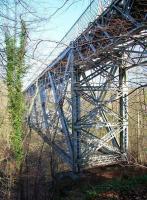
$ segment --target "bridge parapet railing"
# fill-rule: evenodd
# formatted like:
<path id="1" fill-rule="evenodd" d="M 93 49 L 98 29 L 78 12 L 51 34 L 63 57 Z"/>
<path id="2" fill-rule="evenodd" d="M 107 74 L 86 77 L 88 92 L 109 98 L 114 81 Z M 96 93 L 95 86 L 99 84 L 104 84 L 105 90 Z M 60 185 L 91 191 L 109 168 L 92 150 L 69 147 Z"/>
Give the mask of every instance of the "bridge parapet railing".
<path id="1" fill-rule="evenodd" d="M 91 23 L 89 22 L 93 22 L 99 15 L 101 15 L 104 10 L 111 4 L 112 0 L 92 0 L 88 7 L 86 9 L 74 24 L 61 40 L 53 50 L 50 54 L 49 56 L 51 59 L 49 60 L 52 60 L 58 56 L 70 43 L 71 42 L 75 40 L 88 26 Z"/>

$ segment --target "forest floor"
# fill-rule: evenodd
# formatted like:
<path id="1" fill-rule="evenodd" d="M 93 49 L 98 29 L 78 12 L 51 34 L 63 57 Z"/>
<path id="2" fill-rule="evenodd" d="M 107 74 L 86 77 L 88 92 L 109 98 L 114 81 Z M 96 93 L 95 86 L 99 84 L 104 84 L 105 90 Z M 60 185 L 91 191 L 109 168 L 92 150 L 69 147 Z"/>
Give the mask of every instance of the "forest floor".
<path id="1" fill-rule="evenodd" d="M 58 164 L 57 168 L 58 173 L 54 176 L 54 181 L 52 181 L 51 176 L 51 171 L 50 167 L 51 163 L 50 156 L 50 149 L 47 144 L 44 143 L 37 134 L 32 133 L 32 136 L 28 137 L 28 144 L 26 144 L 27 154 L 24 165 L 21 172 L 17 178 L 17 187 L 14 188 L 14 194 L 9 200 L 147 200 L 147 167 L 139 165 L 123 165 L 125 164 L 120 165 L 98 166 L 82 170 L 79 176 L 75 175 L 73 177 L 67 166 L 63 166 L 63 163 Z"/>
<path id="2" fill-rule="evenodd" d="M 32 135 L 28 136 L 28 144 L 26 144 L 26 158 L 24 164 L 20 173 L 13 176 L 15 178 L 14 182 L 15 182 L 12 194 L 10 198 L 1 198 L 1 191 L 0 194 L 0 200 L 11 200 L 147 200 L 147 167 L 139 165 L 120 165 L 98 166 L 82 170 L 79 176 L 73 176 L 66 166 L 64 166 L 62 162 L 58 167 L 58 172 L 54 178 L 54 181 L 51 180 L 51 171 L 50 166 L 51 162 L 50 157 L 50 149 L 47 144 L 42 141 L 38 135 L 33 133 Z M 0 164 L 0 172 L 4 168 Z M 0 181 L 0 189 L 4 189 L 2 187 Z M 0 177 L 2 177 L 1 173 Z"/>
<path id="3" fill-rule="evenodd" d="M 34 141 L 29 144 L 29 149 L 28 154 L 21 172 L 15 176 L 16 182 L 11 198 L 8 199 L 4 198 L 0 198 L 0 199 L 11 200 L 147 200 L 147 167 L 139 165 L 120 165 L 98 166 L 82 170 L 79 176 L 75 175 L 73 176 L 71 172 L 65 167 L 63 171 L 63 165 L 61 166 L 62 170 L 59 171 L 54 178 L 54 181 L 51 180 L 50 159 L 49 160 L 50 151 L 47 145 L 45 145 L 39 138 L 37 134 L 30 139 Z M 36 144 L 38 141 L 40 145 Z"/>
<path id="4" fill-rule="evenodd" d="M 147 200 L 147 168 L 141 166 L 137 166 L 133 165 L 132 166 L 116 165 L 110 165 L 112 166 L 98 167 L 92 168 L 84 170 L 81 172 L 80 176 L 72 176 L 71 172 L 67 171 L 65 172 L 59 173 L 53 183 L 41 175 L 41 173 L 36 183 L 31 176 L 29 177 L 22 176 L 21 183 L 21 196 L 20 200 Z M 27 187 L 26 183 L 28 184 L 30 193 L 27 191 Z"/>
<path id="5" fill-rule="evenodd" d="M 84 170 L 79 179 L 78 179 L 74 181 L 66 177 L 58 183 L 59 187 L 58 185 L 59 198 L 56 199 L 73 200 L 147 200 L 147 168 L 141 166 L 137 166 L 133 165 L 131 166 L 111 165 L 113 166 L 97 167 L 93 168 L 85 170 Z"/>

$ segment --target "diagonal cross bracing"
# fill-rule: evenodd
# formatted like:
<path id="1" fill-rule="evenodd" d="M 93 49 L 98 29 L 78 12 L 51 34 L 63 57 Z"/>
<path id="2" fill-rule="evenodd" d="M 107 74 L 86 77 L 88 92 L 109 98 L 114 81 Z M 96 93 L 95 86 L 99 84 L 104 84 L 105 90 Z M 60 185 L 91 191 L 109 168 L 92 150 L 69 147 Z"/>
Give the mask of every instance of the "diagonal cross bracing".
<path id="1" fill-rule="evenodd" d="M 28 117 L 29 124 L 47 143 L 53 147 L 62 160 L 68 164 L 74 172 L 79 172 L 80 168 L 90 164 L 109 163 L 114 162 L 115 158 L 122 158 L 122 154 L 127 154 L 128 148 L 128 70 L 134 67 L 139 66 L 146 65 L 147 51 L 147 28 L 146 1 L 131 0 L 120 0 L 108 1 L 105 5 L 105 10 L 101 13 L 91 15 L 90 8 L 95 10 L 98 0 L 93 0 L 90 5 L 62 40 L 62 45 L 67 38 L 70 38 L 70 34 L 75 30 L 80 23 L 83 30 L 76 38 L 72 38 L 68 46 L 25 91 L 26 99 L 28 103 Z M 91 18 L 91 21 L 86 21 L 87 27 L 82 26 L 83 20 Z M 29 109 L 30 104 L 32 109 Z"/>

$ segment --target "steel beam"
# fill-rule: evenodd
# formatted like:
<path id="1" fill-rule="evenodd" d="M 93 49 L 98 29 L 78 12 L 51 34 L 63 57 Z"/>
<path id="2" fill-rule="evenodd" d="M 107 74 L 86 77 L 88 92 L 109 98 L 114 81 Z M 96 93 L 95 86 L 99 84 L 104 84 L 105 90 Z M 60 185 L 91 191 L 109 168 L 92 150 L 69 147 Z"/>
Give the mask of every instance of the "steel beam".
<path id="1" fill-rule="evenodd" d="M 65 136 L 67 143 L 69 152 L 71 157 L 72 157 L 73 152 L 72 143 L 70 136 L 70 134 L 66 119 L 64 113 L 64 112 L 59 100 L 60 99 L 59 97 L 59 93 L 58 93 L 56 84 L 54 79 L 54 75 L 50 72 L 47 74 L 49 75 L 49 79 L 51 84 L 51 88 L 53 92 L 55 104 L 56 104 L 56 108 L 59 115 L 59 118 L 62 126 L 63 132 L 63 133 Z"/>
<path id="2" fill-rule="evenodd" d="M 41 105 L 42 110 L 44 121 L 46 131 L 47 129 L 48 131 L 49 125 L 46 111 L 46 93 L 45 89 L 43 85 L 41 85 L 39 86 L 39 90 Z"/>
<path id="3" fill-rule="evenodd" d="M 33 101 L 34 106 L 32 112 L 29 116 L 32 127 L 40 132 L 45 130 L 45 134 L 50 129 L 56 132 L 65 139 L 66 143 L 65 150 L 59 147 L 58 141 L 52 141 L 44 135 L 41 136 L 50 146 L 51 144 L 58 154 L 72 169 L 75 173 L 79 172 L 81 167 L 81 163 L 86 165 L 88 160 L 92 161 L 92 156 L 94 156 L 98 164 L 101 161 L 100 154 L 110 155 L 127 153 L 128 149 L 128 97 L 127 74 L 127 70 L 133 67 L 144 65 L 143 56 L 141 52 L 138 59 L 131 58 L 131 54 L 139 53 L 140 49 L 134 50 L 132 47 L 137 45 L 145 49 L 146 45 L 146 32 L 143 36 L 143 31 L 146 31 L 146 14 L 144 8 L 137 7 L 139 1 L 123 0 L 114 0 L 108 8 L 91 23 L 83 31 L 73 42 L 68 45 L 65 50 L 61 53 L 31 85 L 26 92 L 30 93 L 32 100 L 35 95 L 35 83 L 39 83 L 39 89 L 40 101 Z M 51 90 L 50 95 L 53 95 L 54 102 L 51 103 L 55 109 L 48 113 L 46 94 L 47 89 Z M 121 57 L 125 52 L 128 55 L 127 62 Z M 59 127 L 51 125 L 56 117 Z M 71 32 L 69 32 L 64 39 L 67 39 Z M 66 101 L 72 109 L 67 108 Z M 118 30 L 114 23 L 117 21 L 118 26 Z M 140 9 L 137 14 L 135 13 L 137 9 Z M 43 123 L 44 129 L 40 128 Z M 92 0 L 91 6 L 95 0 Z M 110 107 L 113 102 L 114 106 Z M 65 43 L 62 40 L 61 44 Z M 82 17 L 87 13 L 85 12 Z M 119 111 L 117 108 L 119 105 Z"/>
<path id="4" fill-rule="evenodd" d="M 81 132 L 80 128 L 77 128 L 77 124 L 79 123 L 80 117 L 80 96 L 76 89 L 76 85 L 79 83 L 80 79 L 80 74 L 78 70 L 74 64 L 74 58 L 72 57 L 71 75 L 71 90 L 72 108 L 72 132 L 73 150 L 73 171 L 78 173 L 79 171 L 80 173 L 80 163 L 79 165 L 81 151 L 80 138 Z M 73 53 L 72 51 L 72 55 L 73 57 Z"/>
<path id="5" fill-rule="evenodd" d="M 127 78 L 128 80 L 127 70 L 124 68 L 120 67 L 119 70 L 119 85 L 121 93 L 121 96 L 119 102 L 120 118 L 121 119 L 120 122 L 121 131 L 120 134 L 120 151 L 123 153 L 127 153 L 128 149 L 128 85 Z"/>

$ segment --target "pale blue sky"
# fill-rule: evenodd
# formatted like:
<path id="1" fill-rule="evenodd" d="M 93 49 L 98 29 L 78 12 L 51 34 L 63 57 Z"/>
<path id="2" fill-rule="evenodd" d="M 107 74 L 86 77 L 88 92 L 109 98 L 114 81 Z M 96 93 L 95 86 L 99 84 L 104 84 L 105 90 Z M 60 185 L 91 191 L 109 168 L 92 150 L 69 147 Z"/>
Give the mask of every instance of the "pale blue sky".
<path id="1" fill-rule="evenodd" d="M 34 60 L 30 59 L 29 62 L 31 69 L 28 74 L 26 78 L 27 82 L 29 81 L 29 82 L 36 77 L 36 74 L 40 73 L 45 67 L 43 63 L 47 64 L 51 64 L 50 63 L 53 58 L 54 57 L 48 57 L 50 53 L 57 44 L 52 42 L 48 42 L 51 40 L 56 41 L 60 41 L 61 39 L 75 22 L 84 11 L 90 3 L 92 1 L 88 0 L 71 0 L 67 1 L 66 5 L 64 6 L 63 7 L 65 0 L 42 0 L 44 1 L 36 0 L 32 0 L 34 1 L 29 0 L 29 3 L 30 7 L 34 8 L 33 13 L 33 15 L 27 14 L 22 15 L 27 18 L 28 21 L 30 20 L 37 19 L 39 19 L 35 17 L 38 16 L 42 19 L 38 22 L 34 23 L 28 23 L 29 31 L 29 36 L 31 40 L 31 42 L 29 42 L 29 51 L 33 50 L 34 46 L 37 42 L 39 40 L 45 40 L 45 42 L 41 42 L 37 47 L 34 54 Z M 57 13 L 52 16 L 52 15 L 59 7 L 63 6 Z M 38 60 L 40 61 L 42 62 L 38 62 Z M 41 20 L 44 19 L 45 17 L 45 20 Z M 60 53 L 60 48 L 59 51 Z"/>
<path id="2" fill-rule="evenodd" d="M 38 39 L 47 40 L 60 41 L 61 39 L 75 22 L 83 12 L 89 4 L 91 0 L 69 0 L 65 6 L 63 6 L 65 0 L 53 0 L 55 1 L 48 0 L 44 0 L 44 3 L 36 3 L 40 0 L 36 0 L 36 2 L 34 6 L 39 15 L 43 18 L 44 17 L 48 19 L 42 22 L 37 24 L 38 27 L 36 27 L 34 32 L 30 32 L 31 38 L 32 39 Z M 55 45 L 57 44 L 46 42 L 45 43 L 38 45 L 38 50 L 43 45 L 44 49 L 42 53 L 45 51 L 48 55 Z M 64 7 L 60 10 L 54 15 L 53 16 L 52 15 L 57 9 L 61 7 L 62 6 Z M 47 52 L 45 49 L 47 44 Z"/>
<path id="3" fill-rule="evenodd" d="M 102 12 L 101 7 L 105 7 L 111 0 L 20 0 L 6 0 L 8 4 L 4 5 L 2 9 L 5 15 L 13 19 L 11 20 L 4 19 L 3 23 L 9 25 L 9 27 L 17 27 L 17 33 L 19 36 L 20 32 L 20 18 L 23 18 L 26 22 L 29 36 L 28 41 L 26 59 L 26 63 L 29 67 L 29 70 L 24 80 L 25 85 L 31 82 L 40 74 L 42 70 L 46 68 L 51 62 L 66 46 L 61 45 L 50 55 L 52 51 L 60 41 L 67 32 L 69 30 L 91 2 L 94 2 L 90 8 L 82 23 L 78 23 L 68 39 L 68 43 L 67 41 L 62 42 L 67 44 L 74 39 L 87 27 L 88 23 L 92 22 L 96 17 L 96 16 Z M 10 28 L 12 32 L 14 36 L 13 28 Z M 15 4 L 17 1 L 17 8 L 15 8 Z M 19 23 L 15 24 L 16 19 Z M 15 15 L 17 12 L 17 18 Z"/>
<path id="4" fill-rule="evenodd" d="M 44 24 L 45 33 L 50 33 L 45 37 L 57 40 L 61 39 L 64 35 L 74 23 L 90 3 L 90 0 L 69 0 L 69 4 L 67 1 L 67 4 L 58 12 L 50 19 L 46 20 Z M 41 15 L 41 16 L 48 17 L 53 14 L 56 10 L 58 8 L 62 6 L 65 1 L 61 0 L 52 0 L 54 1 L 49 0 L 45 0 L 43 1 L 47 1 L 43 3 L 45 4 L 41 4 L 36 5 L 36 8 Z M 37 0 L 38 2 L 40 1 L 38 0 Z"/>

